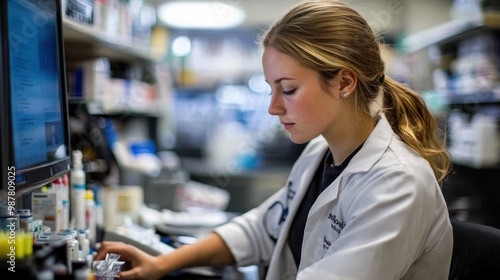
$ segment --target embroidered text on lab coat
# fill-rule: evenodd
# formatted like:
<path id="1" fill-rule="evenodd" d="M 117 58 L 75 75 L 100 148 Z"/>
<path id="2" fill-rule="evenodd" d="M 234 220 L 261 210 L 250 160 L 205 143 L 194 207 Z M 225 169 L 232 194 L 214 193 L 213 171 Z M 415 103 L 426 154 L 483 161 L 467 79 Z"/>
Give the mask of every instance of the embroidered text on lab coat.
<path id="1" fill-rule="evenodd" d="M 336 216 L 329 212 L 328 219 L 332 221 L 331 226 L 331 228 L 339 234 L 340 234 L 343 229 L 345 226 L 346 225 L 345 222 L 339 220 Z"/>
<path id="2" fill-rule="evenodd" d="M 323 249 L 328 250 L 331 245 L 331 241 L 328 240 L 326 236 L 323 236 Z"/>

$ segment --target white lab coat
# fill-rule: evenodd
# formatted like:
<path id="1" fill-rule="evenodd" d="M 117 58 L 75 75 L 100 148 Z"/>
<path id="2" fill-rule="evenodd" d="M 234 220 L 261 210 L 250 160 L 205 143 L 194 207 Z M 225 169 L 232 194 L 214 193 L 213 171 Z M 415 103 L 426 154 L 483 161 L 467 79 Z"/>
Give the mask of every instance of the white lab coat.
<path id="1" fill-rule="evenodd" d="M 298 272 L 287 242 L 290 227 L 300 202 L 328 148 L 326 141 L 320 137 L 311 141 L 292 168 L 287 183 L 292 185 L 283 188 L 259 206 L 215 230 L 227 244 L 239 265 L 269 264 L 266 280 L 308 279 L 318 280 L 329 279 L 362 279 L 385 280 L 393 279 L 442 280 L 447 279 L 452 253 L 452 230 L 444 198 L 429 164 L 395 135 L 385 117 L 381 116 L 375 128 L 360 150 L 336 180 L 323 191 L 310 209 L 305 229 L 300 266 Z M 277 225 L 282 212 L 275 209 L 285 208 L 288 202 L 289 213 L 283 223 Z M 280 233 L 276 243 L 267 235 L 271 230 Z"/>

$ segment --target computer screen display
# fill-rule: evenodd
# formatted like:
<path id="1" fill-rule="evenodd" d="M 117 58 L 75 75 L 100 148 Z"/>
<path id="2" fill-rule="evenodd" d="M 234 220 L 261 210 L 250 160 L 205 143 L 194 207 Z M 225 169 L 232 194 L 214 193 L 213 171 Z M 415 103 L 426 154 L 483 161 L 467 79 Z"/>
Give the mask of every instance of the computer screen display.
<path id="1" fill-rule="evenodd" d="M 8 0 L 8 19 L 9 49 L 11 97 L 12 131 L 16 168 L 20 169 L 65 156 L 67 144 L 65 141 L 63 125 L 63 114 L 61 105 L 63 90 L 61 86 L 60 66 L 58 45 L 57 22 L 57 6 L 51 5 L 49 1 L 24 0 Z"/>
<path id="2" fill-rule="evenodd" d="M 70 165 L 68 110 L 65 75 L 65 63 L 63 46 L 61 6 L 59 0 L 8 0 L 0 2 L 0 18 L 2 51 L 0 68 L 2 73 L 0 80 L 1 89 L 0 100 L 0 136 L 1 164 L 2 172 L 0 176 L 3 186 L 12 185 L 11 178 L 13 174 L 4 171 L 15 169 L 15 184 L 19 193 L 23 189 L 42 185 L 69 171 Z"/>

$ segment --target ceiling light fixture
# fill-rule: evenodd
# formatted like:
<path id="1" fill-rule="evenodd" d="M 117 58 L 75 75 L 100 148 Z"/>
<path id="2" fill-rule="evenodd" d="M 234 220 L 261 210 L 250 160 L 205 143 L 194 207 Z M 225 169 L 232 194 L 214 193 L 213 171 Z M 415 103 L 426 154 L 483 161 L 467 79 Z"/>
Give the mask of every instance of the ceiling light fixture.
<path id="1" fill-rule="evenodd" d="M 245 18 L 245 14 L 243 10 L 238 7 L 217 1 L 182 1 L 177 2 L 168 2 L 161 4 L 158 8 L 158 16 L 160 20 L 170 27 L 182 29 L 221 29 L 235 27 L 241 24 Z"/>
<path id="2" fill-rule="evenodd" d="M 172 51 L 174 56 L 182 57 L 185 56 L 189 55 L 191 51 L 191 40 L 186 36 L 180 36 L 176 38 L 175 38 L 172 43 Z"/>

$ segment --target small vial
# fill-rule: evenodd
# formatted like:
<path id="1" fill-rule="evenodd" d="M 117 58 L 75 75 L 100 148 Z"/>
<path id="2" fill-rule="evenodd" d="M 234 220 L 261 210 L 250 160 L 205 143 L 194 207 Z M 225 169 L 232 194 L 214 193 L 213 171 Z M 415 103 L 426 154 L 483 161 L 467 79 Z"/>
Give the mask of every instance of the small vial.
<path id="1" fill-rule="evenodd" d="M 17 212 L 18 215 L 19 213 L 19 222 L 20 230 L 26 232 L 33 232 L 33 216 L 31 213 L 30 209 L 19 209 Z"/>

